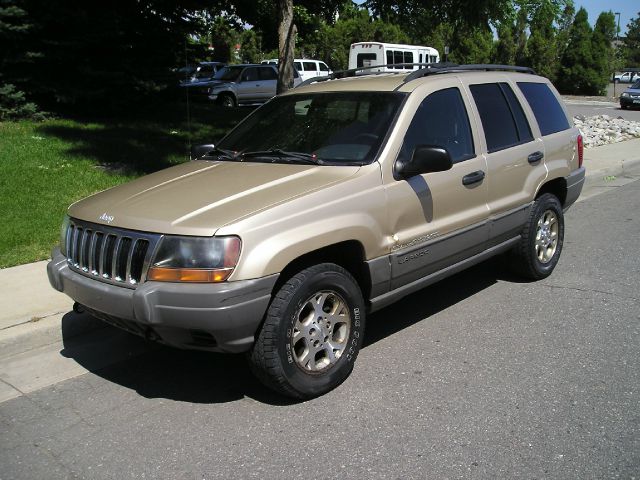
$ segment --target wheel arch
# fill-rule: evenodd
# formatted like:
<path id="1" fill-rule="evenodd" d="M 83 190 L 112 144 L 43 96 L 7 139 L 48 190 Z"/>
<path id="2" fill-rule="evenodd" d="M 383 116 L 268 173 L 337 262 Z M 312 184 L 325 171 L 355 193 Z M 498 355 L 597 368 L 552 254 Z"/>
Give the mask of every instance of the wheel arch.
<path id="1" fill-rule="evenodd" d="M 333 263 L 338 265 L 345 269 L 353 276 L 360 288 L 365 299 L 369 298 L 371 290 L 371 278 L 365 261 L 366 259 L 364 246 L 358 240 L 346 240 L 322 247 L 312 251 L 305 253 L 290 261 L 281 272 L 273 290 L 274 294 L 289 279 L 298 272 L 311 266 L 323 263 Z"/>
<path id="2" fill-rule="evenodd" d="M 563 207 L 565 206 L 567 195 L 567 183 L 565 178 L 559 177 L 547 181 L 539 188 L 536 194 L 535 199 L 537 199 L 546 193 L 550 193 L 557 197 Z"/>

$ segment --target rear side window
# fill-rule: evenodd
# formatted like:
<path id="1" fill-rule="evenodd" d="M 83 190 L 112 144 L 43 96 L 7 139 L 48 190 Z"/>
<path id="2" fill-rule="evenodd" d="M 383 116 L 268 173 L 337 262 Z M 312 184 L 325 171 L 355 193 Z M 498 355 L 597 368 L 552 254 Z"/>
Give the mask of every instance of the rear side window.
<path id="1" fill-rule="evenodd" d="M 317 70 L 316 65 L 314 62 L 303 62 L 304 71 L 315 71 Z"/>
<path id="2" fill-rule="evenodd" d="M 476 103 L 483 127 L 487 143 L 487 148 L 489 153 L 501 150 L 533 140 L 531 132 L 521 107 L 509 85 L 505 83 L 491 83 L 471 85 L 470 89 Z"/>
<path id="3" fill-rule="evenodd" d="M 524 82 L 517 82 L 518 85 L 530 106 L 535 116 L 543 136 L 569 129 L 570 125 L 564 112 L 556 97 L 550 89 L 547 84 L 542 83 Z"/>
<path id="4" fill-rule="evenodd" d="M 455 163 L 475 157 L 473 141 L 467 112 L 459 90 L 455 88 L 449 88 L 432 93 L 422 101 L 407 131 L 403 145 L 399 155 L 402 160 L 409 160 L 416 146 L 423 145 L 441 146 L 447 149 Z"/>
<path id="5" fill-rule="evenodd" d="M 242 81 L 257 81 L 258 79 L 258 68 L 252 67 L 250 68 L 246 68 L 243 72 L 242 77 Z"/>
<path id="6" fill-rule="evenodd" d="M 259 80 L 277 80 L 277 74 L 275 70 L 271 67 L 259 67 Z"/>

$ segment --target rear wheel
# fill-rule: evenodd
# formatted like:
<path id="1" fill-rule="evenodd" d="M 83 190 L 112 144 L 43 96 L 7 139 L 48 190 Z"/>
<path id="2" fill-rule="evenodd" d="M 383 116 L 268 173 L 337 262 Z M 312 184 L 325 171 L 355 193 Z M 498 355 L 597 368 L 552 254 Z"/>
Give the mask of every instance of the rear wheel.
<path id="1" fill-rule="evenodd" d="M 299 399 L 316 397 L 328 392 L 344 381 L 350 374 L 362 343 L 365 323 L 363 298 L 358 284 L 346 270 L 336 264 L 324 263 L 302 270 L 283 285 L 276 294 L 268 310 L 265 321 L 249 356 L 252 369 L 256 375 L 265 385 L 282 394 Z"/>
<path id="2" fill-rule="evenodd" d="M 510 261 L 511 266 L 517 273 L 534 280 L 542 279 L 550 275 L 557 264 L 562 250 L 564 233 L 564 220 L 562 207 L 556 196 L 547 193 L 542 195 L 534 202 L 526 225 L 521 236 L 520 243 L 513 249 Z"/>

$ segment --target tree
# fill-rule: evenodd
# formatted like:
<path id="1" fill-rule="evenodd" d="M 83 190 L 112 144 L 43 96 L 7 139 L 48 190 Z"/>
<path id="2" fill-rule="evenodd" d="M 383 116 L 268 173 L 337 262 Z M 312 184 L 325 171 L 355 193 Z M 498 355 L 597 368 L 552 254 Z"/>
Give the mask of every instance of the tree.
<path id="1" fill-rule="evenodd" d="M 575 7 L 571 4 L 565 5 L 565 7 L 559 19 L 557 20 L 558 26 L 556 38 L 557 52 L 558 60 L 562 58 L 568 44 L 569 38 L 569 32 L 575 16 Z"/>
<path id="2" fill-rule="evenodd" d="M 491 31 L 488 27 L 484 28 L 468 28 L 470 29 L 457 28 L 454 32 L 452 44 L 453 44 L 449 58 L 453 62 L 461 64 L 475 64 L 490 63 L 493 44 L 493 35 Z"/>
<path id="3" fill-rule="evenodd" d="M 604 91 L 615 70 L 615 59 L 614 50 L 612 44 L 616 36 L 616 30 L 615 15 L 611 11 L 607 12 L 602 12 L 597 19 L 592 38 L 592 52 L 594 52 L 594 60 L 597 71 L 601 92 L 605 92 Z"/>
<path id="4" fill-rule="evenodd" d="M 627 26 L 627 35 L 624 40 L 626 67 L 640 67 L 640 12 L 638 12 L 638 16 L 630 21 L 630 22 Z"/>
<path id="5" fill-rule="evenodd" d="M 585 9 L 581 8 L 576 14 L 569 33 L 569 42 L 561 61 L 560 73 L 557 84 L 562 93 L 569 93 L 587 95 L 598 95 L 600 91 L 600 84 L 597 67 L 592 50 L 592 30 L 588 22 L 588 15 Z"/>
<path id="6" fill-rule="evenodd" d="M 541 2 L 538 9 L 535 10 L 530 23 L 530 35 L 527 44 L 527 65 L 533 68 L 537 73 L 550 79 L 555 80 L 558 63 L 556 52 L 555 29 L 553 25 L 555 15 L 555 11 L 550 1 Z"/>
<path id="7" fill-rule="evenodd" d="M 514 37 L 514 27 L 511 21 L 506 21 L 499 24 L 497 29 L 498 39 L 495 46 L 494 59 L 495 63 L 509 65 L 515 65 L 516 60 L 517 46 Z"/>
<path id="8" fill-rule="evenodd" d="M 277 93 L 279 94 L 293 87 L 293 64 L 295 45 L 296 28 L 293 19 L 293 0 L 278 0 L 278 15 L 279 25 L 278 29 L 279 45 L 279 63 L 278 74 Z"/>

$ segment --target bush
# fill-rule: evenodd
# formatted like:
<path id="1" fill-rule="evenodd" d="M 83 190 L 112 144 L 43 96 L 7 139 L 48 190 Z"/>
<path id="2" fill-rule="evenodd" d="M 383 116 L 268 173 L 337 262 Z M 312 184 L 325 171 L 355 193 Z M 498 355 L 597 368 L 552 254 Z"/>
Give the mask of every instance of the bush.
<path id="1" fill-rule="evenodd" d="M 0 121 L 23 119 L 42 120 L 46 118 L 45 114 L 39 110 L 36 104 L 31 102 L 27 102 L 25 96 L 24 92 L 20 91 L 12 84 L 2 84 L 0 87 Z"/>

